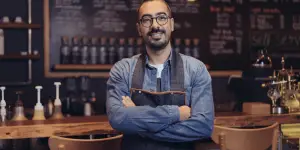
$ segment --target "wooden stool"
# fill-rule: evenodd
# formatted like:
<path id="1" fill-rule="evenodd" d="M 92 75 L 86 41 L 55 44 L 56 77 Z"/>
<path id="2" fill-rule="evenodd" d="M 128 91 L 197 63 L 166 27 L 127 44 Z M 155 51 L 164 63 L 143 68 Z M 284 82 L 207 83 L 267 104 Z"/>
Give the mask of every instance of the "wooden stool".
<path id="1" fill-rule="evenodd" d="M 214 130 L 212 136 L 212 140 L 216 143 L 220 145 L 221 150 L 266 150 L 271 146 L 272 146 L 272 150 L 277 150 L 277 145 L 279 133 L 279 125 L 278 123 L 274 123 L 273 125 L 267 127 L 250 129 L 243 129 L 224 127 L 215 125 Z"/>
<path id="2" fill-rule="evenodd" d="M 94 149 L 101 150 L 108 150 L 106 149 L 113 150 L 120 150 L 121 144 L 121 142 L 123 135 L 118 135 L 116 136 L 107 138 L 95 139 L 78 139 L 61 137 L 57 136 L 53 136 L 49 138 L 49 142 L 48 143 L 50 150 L 96 150 Z"/>

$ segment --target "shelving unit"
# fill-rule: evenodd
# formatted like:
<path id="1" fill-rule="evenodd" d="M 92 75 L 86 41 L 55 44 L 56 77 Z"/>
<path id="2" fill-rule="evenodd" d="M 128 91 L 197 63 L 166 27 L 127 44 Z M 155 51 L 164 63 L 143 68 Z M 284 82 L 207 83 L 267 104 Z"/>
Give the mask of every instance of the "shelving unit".
<path id="1" fill-rule="evenodd" d="M 53 65 L 51 69 L 56 72 L 54 73 L 47 74 L 47 77 L 58 78 L 73 77 L 88 76 L 94 78 L 108 78 L 109 76 L 109 71 L 112 67 L 114 65 L 98 64 L 93 65 L 67 64 L 55 64 L 57 65 Z"/>
<path id="2" fill-rule="evenodd" d="M 38 24 L 34 24 L 20 23 L 0 23 L 0 28 L 5 29 L 37 29 L 41 27 L 42 26 Z"/>
<path id="3" fill-rule="evenodd" d="M 77 65 L 69 64 L 71 65 L 63 64 L 51 64 L 50 61 L 51 52 L 50 45 L 50 40 L 51 42 L 50 35 L 51 26 L 50 7 L 50 0 L 44 0 L 44 22 L 43 26 L 44 32 L 44 73 L 46 78 L 62 78 L 71 77 L 88 76 L 94 78 L 105 78 L 109 77 L 109 71 L 112 67 L 112 65 L 103 65 L 99 64 L 95 65 Z"/>
<path id="4" fill-rule="evenodd" d="M 38 29 L 42 26 L 38 24 L 32 24 L 32 0 L 28 0 L 28 23 L 0 23 L 0 28 L 4 30 L 23 29 L 29 30 L 28 31 L 28 43 L 27 54 L 25 55 L 19 54 L 21 53 L 15 53 L 17 54 L 10 53 L 6 50 L 4 54 L 5 55 L 0 55 L 0 60 L 4 61 L 5 60 L 28 60 L 28 77 L 27 81 L 17 82 L 6 82 L 0 83 L 0 85 L 5 86 L 13 86 L 28 85 L 32 83 L 32 60 L 37 60 L 41 57 L 40 56 L 39 54 L 32 54 L 32 29 Z"/>
<path id="5" fill-rule="evenodd" d="M 113 65 L 104 64 L 102 65 L 103 64 L 87 65 L 82 65 L 78 64 L 80 65 L 72 64 L 56 64 L 58 65 L 54 65 L 53 69 L 56 70 L 65 71 L 69 70 L 69 71 L 86 70 L 92 71 L 93 69 L 93 71 L 102 70 L 109 70 L 111 69 Z"/>
<path id="6" fill-rule="evenodd" d="M 12 54 L 7 54 L 3 55 L 0 55 L 0 60 L 26 60 L 30 59 L 32 60 L 36 60 L 40 59 L 40 55 L 39 54 L 35 55 L 30 54 L 30 55 L 13 54 Z"/>

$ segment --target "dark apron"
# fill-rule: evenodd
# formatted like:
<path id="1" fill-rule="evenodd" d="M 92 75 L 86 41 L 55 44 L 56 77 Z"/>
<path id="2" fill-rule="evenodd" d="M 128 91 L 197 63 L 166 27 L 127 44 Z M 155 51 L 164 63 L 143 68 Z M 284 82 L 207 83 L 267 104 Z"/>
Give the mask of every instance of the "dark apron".
<path id="1" fill-rule="evenodd" d="M 162 92 L 160 90 L 160 84 L 157 84 L 157 92 L 152 92 L 143 90 L 143 84 L 145 72 L 146 63 L 145 58 L 145 54 L 141 54 L 137 62 L 132 78 L 132 85 L 130 91 L 132 100 L 135 104 L 137 106 L 150 105 L 148 106 L 154 107 L 164 105 L 174 105 L 181 106 L 186 104 L 186 94 L 184 88 L 184 73 L 183 62 L 180 55 L 173 51 L 171 62 L 171 80 L 170 91 L 166 91 Z M 124 134 L 122 142 L 122 150 L 193 150 L 194 146 L 193 142 L 184 142 L 180 143 L 170 142 L 162 142 L 157 140 L 153 140 L 148 138 L 144 138 L 138 135 L 128 135 Z"/>

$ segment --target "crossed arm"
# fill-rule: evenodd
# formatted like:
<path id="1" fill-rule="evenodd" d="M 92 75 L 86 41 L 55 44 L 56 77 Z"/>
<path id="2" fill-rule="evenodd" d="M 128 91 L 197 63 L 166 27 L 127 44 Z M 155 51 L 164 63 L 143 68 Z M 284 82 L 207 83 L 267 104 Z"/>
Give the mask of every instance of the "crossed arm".
<path id="1" fill-rule="evenodd" d="M 142 136 L 162 141 L 178 142 L 191 141 L 210 137 L 212 132 L 214 116 L 214 109 L 212 95 L 211 79 L 206 69 L 199 70 L 195 75 L 191 92 L 191 117 L 184 121 L 180 121 L 179 106 L 171 105 L 164 105 L 153 108 L 149 106 L 144 106 L 126 107 L 126 101 L 123 101 L 122 96 L 129 96 L 129 90 L 123 75 L 119 73 L 122 68 L 114 67 L 111 72 L 110 77 L 107 83 L 107 101 L 106 103 L 107 113 L 110 123 L 113 128 L 126 134 L 138 134 Z"/>

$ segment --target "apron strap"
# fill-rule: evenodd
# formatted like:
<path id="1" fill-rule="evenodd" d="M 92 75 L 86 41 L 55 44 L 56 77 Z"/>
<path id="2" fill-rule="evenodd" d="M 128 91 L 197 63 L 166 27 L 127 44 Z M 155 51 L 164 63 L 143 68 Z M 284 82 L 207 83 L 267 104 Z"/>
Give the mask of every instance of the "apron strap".
<path id="1" fill-rule="evenodd" d="M 184 91 L 184 74 L 183 61 L 179 53 L 173 51 L 171 63 L 171 86 L 170 90 L 173 91 Z"/>
<path id="2" fill-rule="evenodd" d="M 146 62 L 144 53 L 142 53 L 139 57 L 137 62 L 135 66 L 134 72 L 132 78 L 132 83 L 131 88 L 142 89 L 143 89 L 143 84 L 145 72 Z"/>
<path id="3" fill-rule="evenodd" d="M 184 73 L 183 62 L 181 57 L 180 54 L 174 51 L 172 51 L 171 68 L 170 67 L 171 73 L 171 80 L 170 90 L 173 91 L 184 91 Z M 136 64 L 135 67 L 132 78 L 132 83 L 131 88 L 142 89 L 143 89 L 143 84 L 145 72 L 146 62 L 146 56 L 145 52 L 140 55 Z"/>

